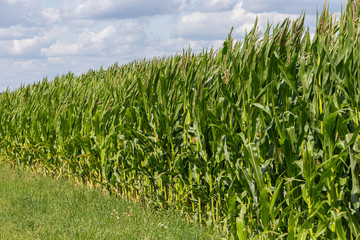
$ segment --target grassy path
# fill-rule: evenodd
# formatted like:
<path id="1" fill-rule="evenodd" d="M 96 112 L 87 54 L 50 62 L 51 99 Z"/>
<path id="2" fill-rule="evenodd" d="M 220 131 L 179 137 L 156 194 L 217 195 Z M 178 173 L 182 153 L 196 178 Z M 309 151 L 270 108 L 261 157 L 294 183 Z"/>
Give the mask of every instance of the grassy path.
<path id="1" fill-rule="evenodd" d="M 176 215 L 169 212 L 154 213 L 149 210 L 144 210 L 140 206 L 122 199 L 106 196 L 98 190 L 90 189 L 72 184 L 68 181 L 62 180 L 57 180 L 47 177 L 39 176 L 24 170 L 11 169 L 0 164 L 0 239 L 129 239 L 215 239 L 213 233 L 201 227 L 191 224 L 187 224 Z"/>

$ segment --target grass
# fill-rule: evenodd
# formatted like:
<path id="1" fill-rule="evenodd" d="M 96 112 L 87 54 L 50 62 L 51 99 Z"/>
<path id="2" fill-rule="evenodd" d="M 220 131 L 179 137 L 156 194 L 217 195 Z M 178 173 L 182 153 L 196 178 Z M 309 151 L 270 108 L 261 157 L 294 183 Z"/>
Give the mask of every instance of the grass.
<path id="1" fill-rule="evenodd" d="M 140 205 L 126 200 L 105 195 L 98 189 L 89 189 L 72 183 L 63 179 L 55 179 L 45 176 L 41 176 L 30 171 L 10 168 L 0 165 L 0 239 L 120 239 L 216 239 L 216 234 L 198 225 L 188 224 L 179 216 L 171 212 L 155 212 L 148 209 L 143 209 Z"/>

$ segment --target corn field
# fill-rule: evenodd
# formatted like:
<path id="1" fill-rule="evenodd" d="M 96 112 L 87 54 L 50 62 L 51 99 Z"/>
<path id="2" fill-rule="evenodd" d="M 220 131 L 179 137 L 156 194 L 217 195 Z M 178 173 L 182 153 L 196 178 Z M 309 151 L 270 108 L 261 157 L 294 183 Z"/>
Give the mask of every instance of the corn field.
<path id="1" fill-rule="evenodd" d="M 331 15 L 326 7 L 317 18 L 316 32 L 312 37 L 304 25 L 304 13 L 294 22 L 287 19 L 276 25 L 270 25 L 261 33 L 257 25 L 240 41 L 235 41 L 230 34 L 219 50 L 210 49 L 196 54 L 188 50 L 170 57 L 139 60 L 122 66 L 115 64 L 106 70 L 90 71 L 78 77 L 70 73 L 54 79 L 20 87 L 15 91 L 7 91 L 0 95 L 0 157 L 2 161 L 17 166 L 29 166 L 35 170 L 51 175 L 71 177 L 90 186 L 99 185 L 113 193 L 143 203 L 150 202 L 161 208 L 174 208 L 186 214 L 191 221 L 201 222 L 225 232 L 230 239 L 358 239 L 360 235 L 360 127 L 359 123 L 360 93 L 360 39 L 360 3 L 349 1 L 340 16 Z"/>

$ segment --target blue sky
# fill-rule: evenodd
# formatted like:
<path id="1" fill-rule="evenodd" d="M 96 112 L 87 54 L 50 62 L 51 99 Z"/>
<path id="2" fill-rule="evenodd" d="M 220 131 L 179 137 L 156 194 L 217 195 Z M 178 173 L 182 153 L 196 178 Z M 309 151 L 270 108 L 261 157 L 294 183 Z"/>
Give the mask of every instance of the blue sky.
<path id="1" fill-rule="evenodd" d="M 106 68 L 116 62 L 124 64 L 137 59 L 146 57 L 150 59 L 154 57 L 174 54 L 190 47 L 195 51 L 211 47 L 218 48 L 226 37 L 232 26 L 234 26 L 233 38 L 241 39 L 246 31 L 251 29 L 257 16 L 260 20 L 260 27 L 264 28 L 267 21 L 276 23 L 288 17 L 296 19 L 304 8 L 306 12 L 306 25 L 313 31 L 316 19 L 316 10 L 321 11 L 325 0 L 143 0 L 56 0 L 52 1 L 38 0 L 0 0 L 0 92 L 7 88 L 16 89 L 22 84 L 30 84 L 46 77 L 50 80 L 69 71 L 79 75 L 91 69 Z M 330 11 L 339 14 L 346 1 L 342 0 L 328 0 Z"/>

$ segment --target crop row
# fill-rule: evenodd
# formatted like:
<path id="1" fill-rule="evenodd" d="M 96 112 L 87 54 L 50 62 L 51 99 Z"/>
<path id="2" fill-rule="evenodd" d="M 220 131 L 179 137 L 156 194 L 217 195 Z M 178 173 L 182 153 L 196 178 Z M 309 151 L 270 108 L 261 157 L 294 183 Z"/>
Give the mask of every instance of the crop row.
<path id="1" fill-rule="evenodd" d="M 302 238 L 347 239 L 360 237 L 359 186 L 360 161 L 359 124 L 360 77 L 359 2 L 349 1 L 341 16 L 334 16 L 325 8 L 318 18 L 316 32 L 312 38 L 304 26 L 304 14 L 294 21 L 287 20 L 275 26 L 270 26 L 261 34 L 256 24 L 242 41 L 235 41 L 229 36 L 220 49 L 193 53 L 189 50 L 171 57 L 140 60 L 121 66 L 115 64 L 106 70 L 90 71 L 80 76 L 69 73 L 50 82 L 45 79 L 41 82 L 0 94 L 0 157 L 15 165 L 30 165 L 36 170 L 52 175 L 71 176 L 90 185 L 100 185 L 112 192 L 145 203 L 150 201 L 160 207 L 173 207 L 189 214 L 192 220 L 221 228 L 232 238 L 295 239 Z"/>

